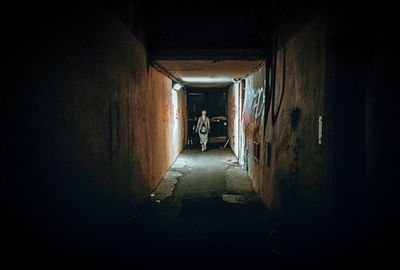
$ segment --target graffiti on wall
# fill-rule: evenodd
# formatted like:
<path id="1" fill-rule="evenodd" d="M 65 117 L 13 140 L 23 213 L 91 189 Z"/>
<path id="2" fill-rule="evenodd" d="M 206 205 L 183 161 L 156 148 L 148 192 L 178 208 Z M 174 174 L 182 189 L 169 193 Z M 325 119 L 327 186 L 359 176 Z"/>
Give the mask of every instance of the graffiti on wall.
<path id="1" fill-rule="evenodd" d="M 245 130 L 249 130 L 249 126 L 251 123 L 254 131 L 258 131 L 263 121 L 264 114 L 265 108 L 265 69 L 263 66 L 259 71 L 249 76 L 246 80 L 246 89 L 242 117 L 242 122 Z"/>

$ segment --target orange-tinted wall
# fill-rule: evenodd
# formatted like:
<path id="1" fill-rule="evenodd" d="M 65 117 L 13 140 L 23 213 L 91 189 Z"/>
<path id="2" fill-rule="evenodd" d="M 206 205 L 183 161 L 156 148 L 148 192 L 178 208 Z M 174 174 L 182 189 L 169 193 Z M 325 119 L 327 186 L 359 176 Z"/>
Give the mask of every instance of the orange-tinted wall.
<path id="1" fill-rule="evenodd" d="M 185 141 L 186 109 L 186 93 L 172 90 L 172 81 L 150 66 L 147 60 L 146 48 L 110 10 L 100 4 L 75 6 L 63 5 L 57 13 L 57 4 L 51 9 L 44 8 L 33 15 L 30 25 L 26 25 L 16 37 L 21 51 L 15 56 L 13 68 L 19 77 L 14 80 L 16 86 L 14 116 L 17 130 L 10 142 L 17 161 L 17 168 L 13 175 L 17 180 L 11 181 L 8 202 L 12 217 L 21 228 L 21 239 L 34 238 L 32 242 L 57 241 L 57 236 L 63 240 L 111 237 L 120 230 L 110 229 L 120 222 L 123 213 L 142 201 L 154 189 L 183 147 Z M 26 227 L 21 219 L 30 221 Z"/>

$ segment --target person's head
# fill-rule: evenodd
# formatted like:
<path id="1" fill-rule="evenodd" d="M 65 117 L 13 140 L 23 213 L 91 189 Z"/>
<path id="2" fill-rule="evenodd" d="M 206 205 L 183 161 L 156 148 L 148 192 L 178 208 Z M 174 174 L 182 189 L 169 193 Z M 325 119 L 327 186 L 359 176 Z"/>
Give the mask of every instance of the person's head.
<path id="1" fill-rule="evenodd" d="M 205 117 L 206 113 L 206 110 L 202 110 L 202 114 L 201 112 L 202 116 L 204 115 Z"/>

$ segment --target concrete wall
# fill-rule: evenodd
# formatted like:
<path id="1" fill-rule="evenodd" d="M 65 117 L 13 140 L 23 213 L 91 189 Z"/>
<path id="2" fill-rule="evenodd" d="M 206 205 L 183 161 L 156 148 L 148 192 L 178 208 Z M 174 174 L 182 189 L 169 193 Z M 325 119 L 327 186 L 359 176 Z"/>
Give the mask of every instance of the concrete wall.
<path id="1" fill-rule="evenodd" d="M 172 81 L 148 65 L 145 46 L 105 7 L 94 3 L 90 6 L 44 6 L 37 15 L 21 14 L 31 24 L 22 26 L 14 37 L 19 50 L 12 67 L 18 75 L 14 80 L 15 107 L 13 116 L 17 127 L 11 148 L 17 153 L 17 169 L 13 176 L 17 179 L 10 184 L 9 208 L 13 210 L 13 217 L 22 228 L 20 237 L 26 240 L 30 238 L 45 245 L 58 239 L 57 246 L 62 246 L 62 240 L 71 244 L 74 240 L 112 238 L 119 231 L 111 228 L 117 224 L 125 211 L 144 199 L 157 184 L 183 147 L 185 140 L 186 96 L 184 92 L 171 91 Z M 23 218 L 17 213 L 24 213 Z"/>
<path id="2" fill-rule="evenodd" d="M 265 85 L 266 73 L 265 66 L 262 67 L 246 78 L 245 95 L 243 109 L 242 122 L 246 138 L 244 147 L 247 157 L 244 161 L 244 164 L 248 171 L 249 175 L 253 181 L 253 185 L 256 191 L 259 192 L 261 179 L 263 178 L 262 171 L 264 163 L 264 151 L 262 150 L 263 146 L 264 130 L 265 127 L 264 122 L 265 112 L 264 114 L 265 106 Z M 258 144 L 259 152 L 259 156 L 256 152 L 256 144 Z"/>
<path id="3" fill-rule="evenodd" d="M 228 89 L 228 135 L 230 139 L 230 146 L 232 150 L 238 158 L 239 142 L 239 123 L 240 119 L 239 110 L 239 85 L 240 84 L 236 83 L 231 85 Z"/>
<path id="4" fill-rule="evenodd" d="M 149 191 L 155 188 L 169 167 L 181 151 L 185 143 L 186 107 L 186 95 L 184 91 L 179 92 L 171 90 L 172 81 L 151 67 L 140 79 L 133 92 L 134 93 L 131 97 L 132 110 L 130 116 L 132 124 L 132 141 L 134 145 L 133 156 L 139 166 L 137 172 L 141 173 L 135 178 L 143 182 L 135 190 L 139 191 L 136 197 L 142 199 L 144 195 L 148 195 Z"/>
<path id="5" fill-rule="evenodd" d="M 268 73 L 264 67 L 246 79 L 246 95 L 244 107 L 244 122 L 246 138 L 247 160 L 248 172 L 253 181 L 254 187 L 272 213 L 286 221 L 285 225 L 307 226 L 311 224 L 318 224 L 326 219 L 330 212 L 328 208 L 329 194 L 328 162 L 327 155 L 330 144 L 327 125 L 323 125 L 323 145 L 318 144 L 318 121 L 320 116 L 325 114 L 326 96 L 326 46 L 327 42 L 326 29 L 327 25 L 325 13 L 323 11 L 301 23 L 293 22 L 276 30 L 274 34 L 274 47 L 271 60 L 267 63 Z M 260 151 L 259 160 L 255 159 L 255 143 L 259 143 Z M 254 99 L 246 109 L 246 103 L 249 99 Z M 246 114 L 250 114 L 250 120 L 246 123 Z M 267 76 L 271 71 L 271 79 Z M 264 108 L 266 112 L 264 117 Z"/>
<path id="6" fill-rule="evenodd" d="M 325 108 L 326 44 L 326 17 L 324 11 L 306 22 L 302 28 L 289 35 L 286 29 L 277 32 L 277 49 L 274 62 L 275 67 L 275 78 L 271 80 L 275 94 L 271 96 L 271 104 L 266 129 L 265 144 L 271 143 L 270 165 L 265 164 L 265 177 L 261 182 L 260 194 L 270 209 L 292 222 L 312 224 L 318 224 L 327 210 L 328 187 L 327 162 L 326 152 L 330 142 L 327 138 L 326 118 L 323 118 L 323 144 L 318 144 L 319 116 L 324 116 Z"/>

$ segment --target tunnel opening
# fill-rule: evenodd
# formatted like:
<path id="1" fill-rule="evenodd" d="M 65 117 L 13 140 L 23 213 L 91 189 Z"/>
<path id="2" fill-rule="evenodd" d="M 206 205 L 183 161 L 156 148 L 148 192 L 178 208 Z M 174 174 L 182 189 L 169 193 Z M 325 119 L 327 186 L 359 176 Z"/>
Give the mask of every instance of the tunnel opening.
<path id="1" fill-rule="evenodd" d="M 228 113 L 227 88 L 187 88 L 187 104 L 188 126 L 187 134 L 188 142 L 187 148 L 192 149 L 200 147 L 200 142 L 198 132 L 196 134 L 196 127 L 202 112 L 205 110 L 210 121 L 210 129 L 208 135 L 208 144 L 210 149 L 220 148 L 224 147 L 228 139 Z"/>
<path id="2" fill-rule="evenodd" d="M 209 139 L 210 147 L 214 149 L 219 148 L 227 149 L 231 148 L 234 153 L 238 158 L 241 153 L 241 161 L 247 161 L 245 146 L 245 141 L 241 124 L 243 112 L 249 113 L 251 104 L 259 103 L 259 111 L 256 117 L 260 117 L 263 105 L 263 99 L 256 89 L 254 93 L 248 94 L 247 100 L 247 111 L 244 110 L 244 106 L 246 83 L 246 78 L 259 71 L 265 64 L 265 56 L 257 56 L 258 60 L 252 59 L 229 59 L 216 61 L 207 58 L 199 59 L 174 59 L 170 57 L 166 59 L 162 58 L 154 61 L 153 65 L 184 86 L 186 98 L 186 112 L 187 121 L 186 142 L 185 149 L 195 149 L 200 147 L 198 132 L 196 133 L 196 128 L 197 122 L 202 110 L 206 110 L 212 127 L 210 130 Z M 257 101 L 253 101 L 253 95 L 257 95 Z M 253 91 L 252 86 L 248 85 L 249 90 Z M 259 76 L 266 76 L 262 71 Z M 265 87 L 261 86 L 263 92 Z M 264 83 L 265 79 L 259 82 Z"/>

